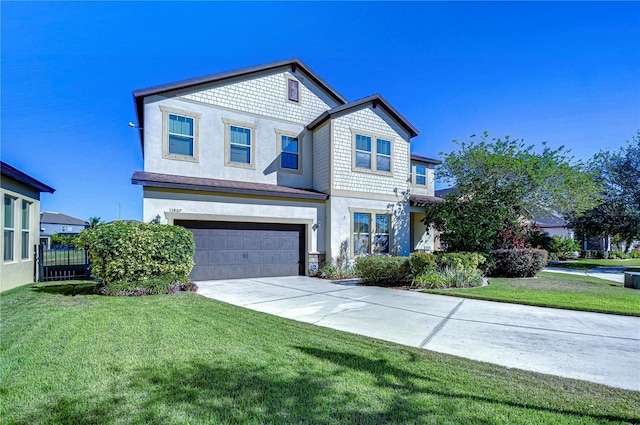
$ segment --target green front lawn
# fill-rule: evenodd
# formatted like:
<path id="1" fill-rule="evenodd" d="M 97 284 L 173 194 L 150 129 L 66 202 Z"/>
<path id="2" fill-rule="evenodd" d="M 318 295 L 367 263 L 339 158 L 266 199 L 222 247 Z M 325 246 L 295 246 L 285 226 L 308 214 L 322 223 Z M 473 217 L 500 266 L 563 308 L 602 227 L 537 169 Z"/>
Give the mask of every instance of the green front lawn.
<path id="1" fill-rule="evenodd" d="M 464 289 L 436 290 L 427 290 L 423 292 L 487 300 L 578 310 L 640 316 L 640 290 L 624 288 L 623 284 L 585 276 L 545 272 L 541 272 L 534 278 L 490 278 L 488 286 Z"/>
<path id="2" fill-rule="evenodd" d="M 547 267 L 558 268 L 568 268 L 582 270 L 586 270 L 598 267 L 640 267 L 640 259 L 619 259 L 615 260 L 595 259 L 577 259 L 579 260 L 566 261 L 547 265 Z"/>
<path id="3" fill-rule="evenodd" d="M 62 284 L 19 288 L 0 294 L 1 321 L 0 334 L 0 424 L 67 423 L 88 424 L 99 423 L 251 423 L 378 424 L 383 423 L 552 424 L 640 423 L 640 393 L 610 388 L 601 385 L 516 370 L 384 342 L 275 317 L 210 300 L 193 293 L 126 298 L 90 295 L 93 283 L 75 283 L 75 287 Z"/>

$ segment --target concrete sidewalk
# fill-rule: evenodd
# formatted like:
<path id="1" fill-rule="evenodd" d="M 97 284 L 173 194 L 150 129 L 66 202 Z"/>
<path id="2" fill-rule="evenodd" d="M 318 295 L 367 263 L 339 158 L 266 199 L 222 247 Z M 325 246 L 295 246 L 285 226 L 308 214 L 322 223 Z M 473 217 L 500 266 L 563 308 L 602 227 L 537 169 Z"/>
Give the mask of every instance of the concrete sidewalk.
<path id="1" fill-rule="evenodd" d="M 580 379 L 622 388 L 640 391 L 640 318 L 491 302 L 340 283 L 301 276 L 197 282 L 200 295 L 236 305 L 291 319 L 398 343 L 515 368 Z"/>
<path id="2" fill-rule="evenodd" d="M 612 281 L 620 283 L 624 283 L 624 270 L 628 269 L 625 267 L 598 267 L 586 270 L 573 269 L 569 268 L 546 267 L 542 270 L 546 272 L 569 274 L 592 277 L 600 278 L 600 279 Z"/>

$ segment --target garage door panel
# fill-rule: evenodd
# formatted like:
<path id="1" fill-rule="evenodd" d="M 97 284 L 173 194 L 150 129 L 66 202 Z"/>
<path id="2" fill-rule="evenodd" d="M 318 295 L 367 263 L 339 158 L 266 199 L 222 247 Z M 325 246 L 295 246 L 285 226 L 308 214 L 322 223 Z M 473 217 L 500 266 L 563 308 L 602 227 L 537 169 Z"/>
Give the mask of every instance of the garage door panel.
<path id="1" fill-rule="evenodd" d="M 296 275 L 304 273 L 304 225 L 253 223 L 176 221 L 176 225 L 181 225 L 188 228 L 192 231 L 196 245 L 196 252 L 194 256 L 195 265 L 190 277 L 194 280 L 227 279 Z"/>

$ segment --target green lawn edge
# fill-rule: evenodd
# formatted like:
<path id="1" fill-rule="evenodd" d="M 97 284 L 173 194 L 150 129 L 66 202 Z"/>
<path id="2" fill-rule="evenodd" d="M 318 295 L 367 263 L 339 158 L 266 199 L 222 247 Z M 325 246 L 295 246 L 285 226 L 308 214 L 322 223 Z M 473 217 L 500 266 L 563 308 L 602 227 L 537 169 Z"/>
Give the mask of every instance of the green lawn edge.
<path id="1" fill-rule="evenodd" d="M 421 290 L 425 293 L 473 299 L 552 308 L 640 317 L 640 291 L 628 288 L 624 288 L 622 284 L 592 277 L 550 272 L 540 272 L 536 278 L 519 279 L 499 278 L 489 278 L 489 285 L 475 288 L 435 290 Z M 563 291 L 563 288 L 553 289 L 535 289 L 537 282 L 560 282 L 564 286 L 568 286 L 569 291 Z"/>
<path id="2" fill-rule="evenodd" d="M 24 286 L 0 294 L 2 325 L 0 331 L 0 422 L 9 424 L 74 423 L 260 423 L 376 424 L 380 423 L 565 424 L 640 423 L 640 392 L 622 390 L 593 383 L 507 368 L 382 341 L 289 320 L 222 303 L 191 293 L 137 297 L 108 297 L 88 294 L 91 283 L 75 282 L 73 288 L 66 284 Z"/>

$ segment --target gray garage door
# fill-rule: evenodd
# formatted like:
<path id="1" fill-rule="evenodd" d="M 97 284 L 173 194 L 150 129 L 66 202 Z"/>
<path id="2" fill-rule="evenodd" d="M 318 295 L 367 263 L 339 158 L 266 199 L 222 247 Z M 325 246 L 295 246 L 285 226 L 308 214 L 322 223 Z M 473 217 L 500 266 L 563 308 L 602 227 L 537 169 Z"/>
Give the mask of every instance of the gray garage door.
<path id="1" fill-rule="evenodd" d="M 299 275 L 304 273 L 304 225 L 251 223 L 211 222 L 201 221 L 178 221 L 174 222 L 193 231 L 196 247 L 194 259 L 195 265 L 190 275 L 192 280 L 211 280 L 245 278 Z"/>

